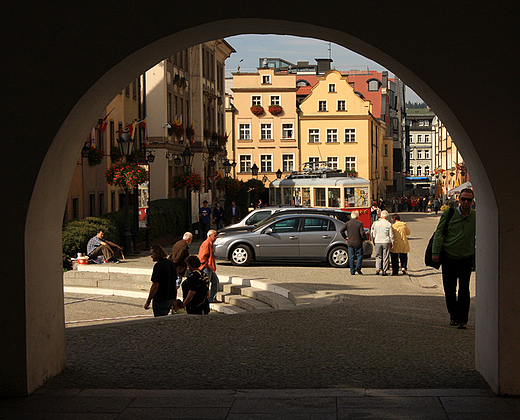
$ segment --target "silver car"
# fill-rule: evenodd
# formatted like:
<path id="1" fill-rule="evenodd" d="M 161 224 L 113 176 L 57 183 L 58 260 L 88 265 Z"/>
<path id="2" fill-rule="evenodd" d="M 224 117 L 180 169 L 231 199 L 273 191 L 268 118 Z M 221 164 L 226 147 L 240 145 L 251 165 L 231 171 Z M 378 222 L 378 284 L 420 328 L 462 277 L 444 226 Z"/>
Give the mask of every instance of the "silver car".
<path id="1" fill-rule="evenodd" d="M 251 231 L 237 231 L 218 236 L 214 243 L 215 257 L 220 260 L 229 260 L 233 265 L 242 266 L 247 266 L 253 261 L 280 260 L 303 260 L 328 261 L 333 267 L 345 267 L 349 266 L 348 255 L 348 250 L 345 240 L 339 232 L 345 223 L 331 217 L 313 214 L 289 214 L 279 216 L 268 223 L 259 226 Z"/>

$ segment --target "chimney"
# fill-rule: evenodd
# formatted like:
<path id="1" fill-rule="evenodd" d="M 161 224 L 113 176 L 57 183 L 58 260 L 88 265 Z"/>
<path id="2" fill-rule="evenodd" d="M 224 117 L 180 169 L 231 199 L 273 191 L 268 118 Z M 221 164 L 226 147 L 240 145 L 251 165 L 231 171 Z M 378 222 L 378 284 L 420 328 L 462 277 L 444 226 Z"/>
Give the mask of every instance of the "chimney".
<path id="1" fill-rule="evenodd" d="M 332 59 L 318 59 L 318 58 L 314 60 L 317 62 L 317 74 L 319 75 L 324 74 L 331 69 L 331 65 Z"/>

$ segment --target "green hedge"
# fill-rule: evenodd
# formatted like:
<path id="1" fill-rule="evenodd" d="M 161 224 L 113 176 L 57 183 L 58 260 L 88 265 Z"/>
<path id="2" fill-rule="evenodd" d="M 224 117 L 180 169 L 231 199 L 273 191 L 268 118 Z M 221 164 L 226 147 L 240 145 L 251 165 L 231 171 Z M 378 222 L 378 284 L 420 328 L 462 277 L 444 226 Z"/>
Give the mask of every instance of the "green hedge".
<path id="1" fill-rule="evenodd" d="M 117 238 L 120 236 L 117 226 L 109 220 L 105 218 L 89 217 L 81 220 L 73 220 L 64 225 L 62 231 L 63 259 L 63 264 L 65 268 L 69 268 L 71 266 L 71 262 L 70 258 L 76 256 L 78 252 L 86 253 L 87 245 L 88 241 L 101 229 L 104 230 L 106 239 Z"/>
<path id="2" fill-rule="evenodd" d="M 76 256 L 78 252 L 86 253 L 86 247 L 89 239 L 95 235 L 99 229 L 105 230 L 105 238 L 120 245 L 123 245 L 123 236 L 125 229 L 125 219 L 124 208 L 116 212 L 109 213 L 100 218 L 90 217 L 80 220 L 76 220 L 69 222 L 64 225 L 62 230 L 63 252 L 63 263 L 65 268 L 70 268 L 71 264 L 70 258 Z M 160 238 L 170 235 L 178 236 L 184 233 L 186 214 L 186 200 L 181 198 L 151 201 L 150 218 L 150 239 Z M 137 240 L 141 243 L 146 240 L 146 233 L 145 229 L 140 229 Z M 130 209 L 130 225 L 132 230 L 133 222 L 133 209 Z"/>

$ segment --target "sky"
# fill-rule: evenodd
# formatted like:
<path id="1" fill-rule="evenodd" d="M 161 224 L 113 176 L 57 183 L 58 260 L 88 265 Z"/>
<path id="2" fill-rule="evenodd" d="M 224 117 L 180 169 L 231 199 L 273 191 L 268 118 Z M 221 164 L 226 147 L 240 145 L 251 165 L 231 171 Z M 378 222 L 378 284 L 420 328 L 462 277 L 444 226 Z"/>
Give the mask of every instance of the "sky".
<path id="1" fill-rule="evenodd" d="M 226 71 L 236 71 L 239 64 L 242 71 L 253 70 L 259 66 L 259 58 L 269 57 L 274 58 L 280 58 L 295 64 L 299 61 L 307 61 L 311 64 L 316 64 L 315 58 L 329 58 L 329 54 L 333 61 L 331 66 L 339 71 L 356 69 L 361 70 L 374 70 L 381 71 L 388 70 L 376 62 L 336 44 L 331 43 L 329 52 L 329 42 L 322 40 L 284 35 L 240 35 L 226 38 L 226 40 L 237 52 L 232 54 L 226 61 Z M 406 101 L 417 102 L 423 102 L 417 94 L 407 87 L 406 94 Z M 393 74 L 389 69 L 389 76 L 393 78 Z"/>

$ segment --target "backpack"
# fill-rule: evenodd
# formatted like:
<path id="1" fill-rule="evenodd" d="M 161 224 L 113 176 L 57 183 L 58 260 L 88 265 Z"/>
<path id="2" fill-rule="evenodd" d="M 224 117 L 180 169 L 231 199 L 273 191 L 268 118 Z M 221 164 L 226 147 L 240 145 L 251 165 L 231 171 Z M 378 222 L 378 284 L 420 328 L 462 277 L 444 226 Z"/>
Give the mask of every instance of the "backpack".
<path id="1" fill-rule="evenodd" d="M 434 232 L 430 239 L 427 247 L 425 253 L 425 265 L 431 267 L 438 269 L 440 268 L 442 262 L 441 260 L 437 262 L 433 261 L 432 256 L 433 243 L 435 232 Z M 452 206 L 449 210 L 446 222 L 444 226 L 443 233 L 444 237 L 446 235 L 449 223 L 454 213 L 455 210 Z"/>

